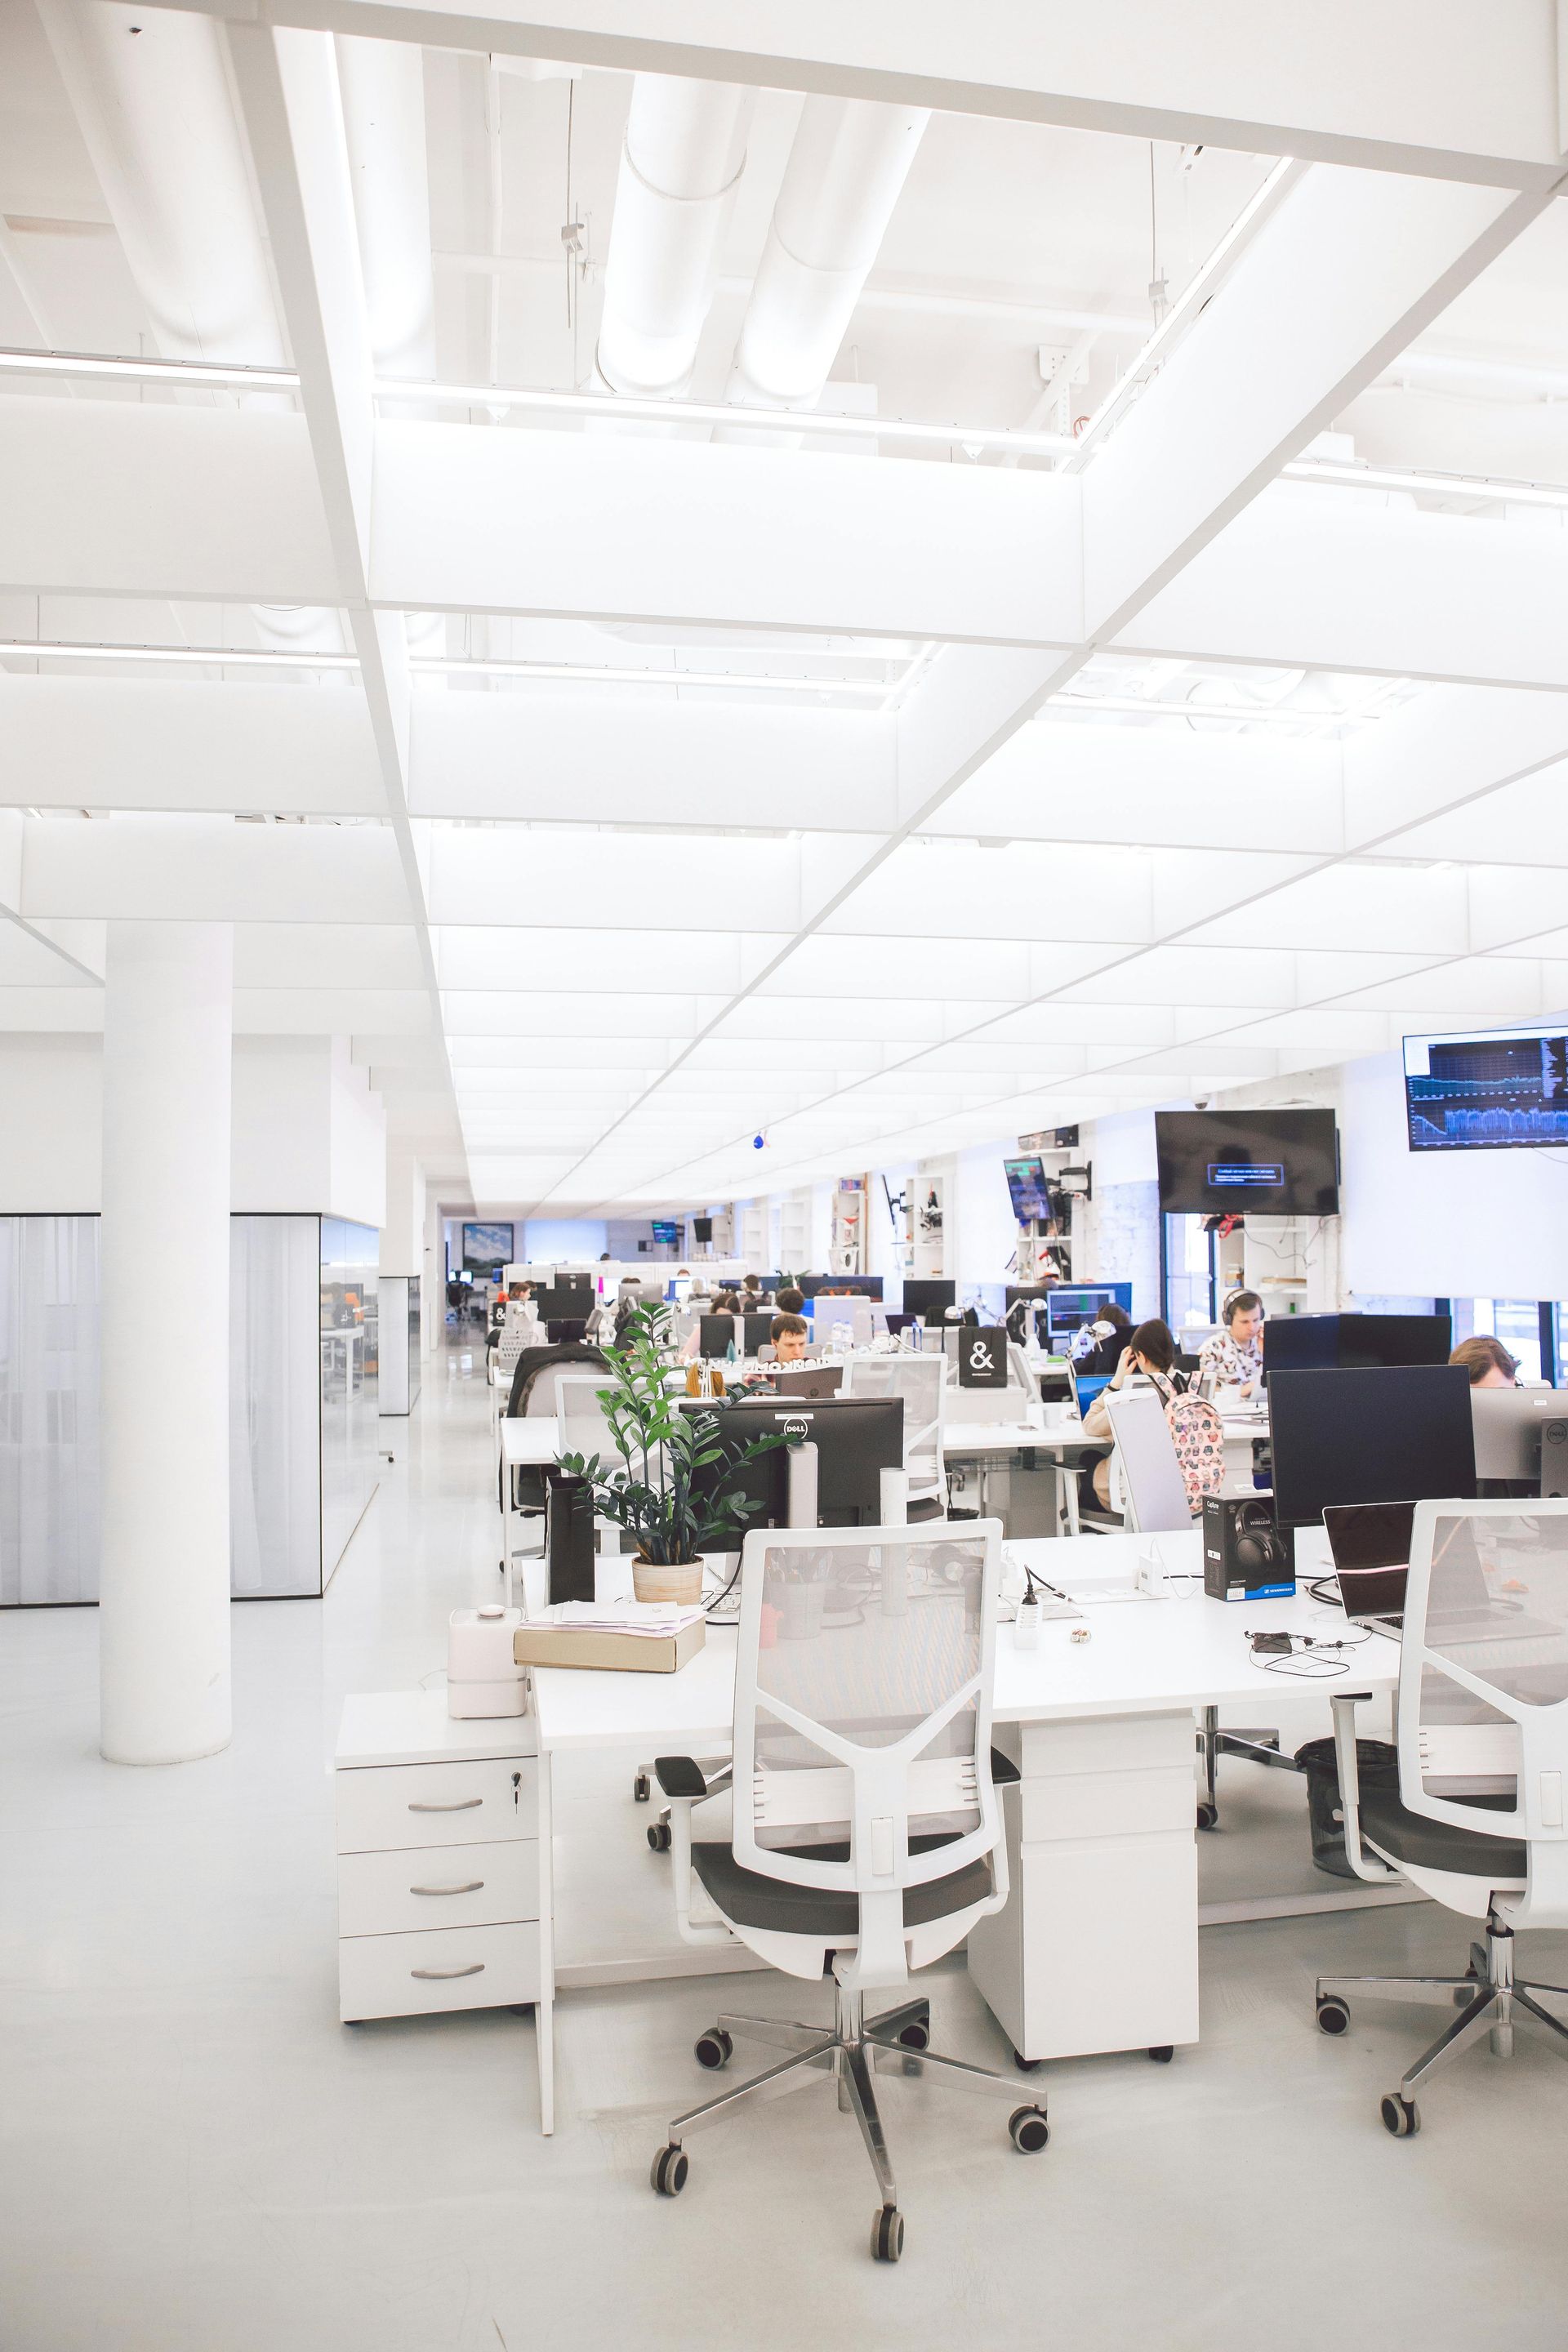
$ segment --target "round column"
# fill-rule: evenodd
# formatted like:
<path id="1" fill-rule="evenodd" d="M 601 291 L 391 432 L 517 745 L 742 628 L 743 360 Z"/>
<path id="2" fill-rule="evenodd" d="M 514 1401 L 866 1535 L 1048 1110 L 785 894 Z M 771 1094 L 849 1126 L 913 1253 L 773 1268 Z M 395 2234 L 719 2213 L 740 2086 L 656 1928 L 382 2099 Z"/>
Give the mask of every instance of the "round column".
<path id="1" fill-rule="evenodd" d="M 100 1617 L 101 1749 L 108 1760 L 130 1764 L 174 1763 L 221 1750 L 230 1739 L 229 1339 L 233 942 L 228 924 L 113 921 L 107 927 L 101 1252 L 103 1538 Z"/>

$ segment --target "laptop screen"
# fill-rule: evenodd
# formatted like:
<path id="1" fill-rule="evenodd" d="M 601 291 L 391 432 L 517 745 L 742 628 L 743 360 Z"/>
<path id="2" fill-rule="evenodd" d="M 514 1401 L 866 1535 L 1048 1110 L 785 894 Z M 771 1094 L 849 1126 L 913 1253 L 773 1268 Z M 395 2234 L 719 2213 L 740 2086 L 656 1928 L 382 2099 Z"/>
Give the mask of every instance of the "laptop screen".
<path id="1" fill-rule="evenodd" d="M 1080 1417 L 1086 1416 L 1095 1399 L 1110 1385 L 1111 1374 L 1085 1374 L 1069 1366 L 1069 1374 Z"/>

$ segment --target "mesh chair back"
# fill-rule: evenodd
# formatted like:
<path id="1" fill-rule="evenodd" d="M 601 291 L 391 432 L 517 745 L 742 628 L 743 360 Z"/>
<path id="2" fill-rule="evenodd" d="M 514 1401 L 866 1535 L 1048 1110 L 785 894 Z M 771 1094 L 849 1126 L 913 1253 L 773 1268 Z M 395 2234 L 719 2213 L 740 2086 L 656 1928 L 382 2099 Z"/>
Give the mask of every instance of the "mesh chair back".
<path id="1" fill-rule="evenodd" d="M 1510 1906 L 1510 1916 L 1544 1926 L 1568 1926 L 1568 1500 L 1435 1501 L 1416 1505 L 1401 1647 L 1398 1738 L 1401 1800 L 1408 1810 L 1458 1827 L 1525 1839 L 1530 1857 L 1530 1891 Z"/>
<path id="2" fill-rule="evenodd" d="M 735 1701 L 733 1851 L 742 1865 L 795 1885 L 855 1892 L 860 1900 L 860 1980 L 898 1982 L 904 1966 L 902 1889 L 937 1879 L 994 1850 L 1000 1831 L 990 1768 L 991 1696 L 1002 1526 L 994 1519 L 952 1528 L 754 1531 L 744 1538 Z M 915 1851 L 910 1841 L 931 1837 L 942 1842 Z"/>
<path id="3" fill-rule="evenodd" d="M 859 1396 L 900 1396 L 904 1402 L 904 1459 L 907 1471 L 927 1484 L 941 1476 L 946 1390 L 946 1367 L 941 1356 L 900 1355 L 853 1358 L 846 1369 L 845 1392 Z"/>
<path id="4" fill-rule="evenodd" d="M 1166 1417 L 1163 1399 L 1153 1389 L 1113 1391 L 1107 1389 L 1102 1393 L 1113 1431 L 1131 1522 L 1138 1531 L 1148 1533 L 1191 1528 L 1193 1518 L 1185 1485 Z"/>

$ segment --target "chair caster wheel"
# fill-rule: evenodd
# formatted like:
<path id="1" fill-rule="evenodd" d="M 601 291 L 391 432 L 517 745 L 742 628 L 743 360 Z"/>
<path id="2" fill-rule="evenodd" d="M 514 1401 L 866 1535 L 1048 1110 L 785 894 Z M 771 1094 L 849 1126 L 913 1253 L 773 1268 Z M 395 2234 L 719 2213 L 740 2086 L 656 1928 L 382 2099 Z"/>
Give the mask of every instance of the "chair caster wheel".
<path id="1" fill-rule="evenodd" d="M 1350 2015 L 1347 2005 L 1336 1997 L 1321 1996 L 1316 2000 L 1316 2021 L 1320 2031 L 1327 2034 L 1336 2036 L 1343 2034 L 1349 2028 Z"/>
<path id="2" fill-rule="evenodd" d="M 1384 2127 L 1391 2135 L 1397 2137 L 1414 2137 L 1419 2129 L 1419 2116 L 1416 2104 L 1399 2094 L 1390 2094 L 1382 2098 L 1380 2108 L 1381 2118 Z"/>
<path id="3" fill-rule="evenodd" d="M 875 2260 L 887 2263 L 898 2263 L 903 2251 L 904 2231 L 903 2217 L 896 2207 L 884 2207 L 879 2209 L 872 2224 L 870 2235 L 870 2252 Z"/>
<path id="4" fill-rule="evenodd" d="M 671 1848 L 672 1835 L 670 1825 L 665 1822 L 657 1822 L 649 1826 L 647 1832 L 647 1840 L 650 1850 L 657 1853 L 668 1853 Z"/>
<path id="5" fill-rule="evenodd" d="M 1026 2106 L 1016 2109 L 1009 2118 L 1008 2131 L 1014 2146 L 1021 2153 L 1035 2153 L 1044 2149 L 1048 2141 L 1049 2134 L 1046 2110 L 1034 2106 Z"/>
<path id="6" fill-rule="evenodd" d="M 651 1788 L 649 1774 L 639 1770 L 634 1777 L 633 1787 L 633 1801 L 638 1803 L 646 1803 L 650 1801 Z"/>
<path id="7" fill-rule="evenodd" d="M 709 2070 L 717 2070 L 724 2066 L 732 2055 L 733 2046 L 731 2035 L 721 2027 L 715 2026 L 704 2032 L 694 2043 L 694 2053 L 700 2064 Z"/>
<path id="8" fill-rule="evenodd" d="M 650 2173 L 651 2186 L 661 2196 L 673 2197 L 679 2195 L 685 2187 L 689 2172 L 688 2159 L 683 2149 L 674 2145 L 668 2145 L 656 2153 Z"/>
<path id="9" fill-rule="evenodd" d="M 1210 1832 L 1217 1827 L 1218 1816 L 1217 1806 L 1205 1801 L 1199 1801 L 1196 1811 L 1196 1828 L 1201 1832 Z"/>
<path id="10" fill-rule="evenodd" d="M 1147 2055 L 1152 2062 L 1159 2063 L 1170 2063 L 1173 2058 L 1173 2045 L 1156 2045 L 1148 2047 Z"/>
<path id="11" fill-rule="evenodd" d="M 1029 2074 L 1038 2070 L 1044 2061 L 1026 2059 L 1016 2047 L 1013 2052 L 1013 2063 L 1016 2070 L 1024 2074 Z"/>
<path id="12" fill-rule="evenodd" d="M 906 2025 L 900 2033 L 899 2042 L 903 2048 L 912 2051 L 923 2051 L 929 2046 L 930 2039 L 929 2026 L 917 2021 Z"/>

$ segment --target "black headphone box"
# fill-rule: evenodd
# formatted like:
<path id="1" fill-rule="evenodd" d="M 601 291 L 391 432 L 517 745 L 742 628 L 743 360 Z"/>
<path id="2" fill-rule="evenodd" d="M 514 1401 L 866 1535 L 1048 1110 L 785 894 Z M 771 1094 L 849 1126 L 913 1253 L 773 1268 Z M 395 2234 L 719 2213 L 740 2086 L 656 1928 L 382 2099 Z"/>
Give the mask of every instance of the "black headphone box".
<path id="1" fill-rule="evenodd" d="M 1224 1601 L 1293 1596 L 1296 1591 L 1294 1530 L 1278 1525 L 1270 1500 L 1261 1496 L 1204 1496 L 1202 1522 L 1205 1594 Z"/>

